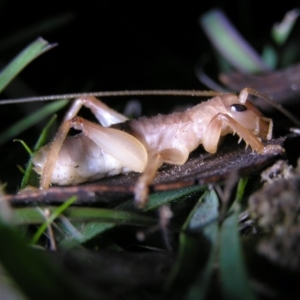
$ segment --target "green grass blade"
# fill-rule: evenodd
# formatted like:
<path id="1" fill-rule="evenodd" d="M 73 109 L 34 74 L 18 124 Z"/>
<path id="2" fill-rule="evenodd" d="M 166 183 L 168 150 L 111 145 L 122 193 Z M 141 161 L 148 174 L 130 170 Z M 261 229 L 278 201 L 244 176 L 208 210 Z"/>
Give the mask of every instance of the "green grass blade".
<path id="1" fill-rule="evenodd" d="M 28 299 L 42 299 L 46 300 L 59 299 L 76 299 L 80 300 L 87 299 L 98 299 L 90 289 L 85 289 L 83 284 L 74 278 L 70 272 L 66 272 L 58 265 L 57 265 L 44 254 L 40 251 L 34 250 L 27 246 L 25 244 L 23 240 L 15 229 L 0 220 L 0 239 L 6 242 L 1 244 L 0 251 L 0 261 L 2 265 L 15 282 L 25 294 Z"/>
<path id="2" fill-rule="evenodd" d="M 98 235 L 115 226 L 120 225 L 130 225 L 144 227 L 150 227 L 156 225 L 158 222 L 158 220 L 153 218 L 129 212 L 106 209 L 73 208 L 68 210 L 65 215 L 67 217 L 72 221 L 73 218 L 82 219 L 80 220 L 89 219 L 97 219 L 101 222 L 89 222 L 83 225 L 81 223 L 78 229 L 80 235 L 76 234 L 76 237 L 68 237 L 65 242 L 59 244 L 60 247 L 64 247 L 69 243 L 66 241 L 72 239 L 72 242 L 81 243 L 85 242 Z"/>
<path id="3" fill-rule="evenodd" d="M 22 140 L 19 139 L 15 139 L 12 141 L 17 142 L 21 143 L 21 144 L 29 155 L 32 155 L 32 151 L 26 143 Z"/>
<path id="4" fill-rule="evenodd" d="M 13 223 L 16 225 L 26 225 L 41 224 L 46 221 L 45 220 L 45 216 L 41 213 L 41 209 L 37 207 L 27 207 L 23 208 L 17 208 L 13 209 Z M 47 208 L 50 210 L 51 212 L 51 208 Z"/>
<path id="5" fill-rule="evenodd" d="M 167 204 L 177 199 L 188 195 L 192 193 L 201 191 L 206 189 L 206 186 L 192 186 L 194 187 L 189 187 L 181 189 L 176 190 L 172 190 L 161 192 L 154 193 L 150 195 L 149 196 L 148 202 L 143 210 L 144 211 L 150 211 L 158 208 L 163 205 Z M 117 209 L 124 210 L 134 210 L 135 208 L 134 204 L 134 200 L 132 199 L 118 206 Z"/>
<path id="6" fill-rule="evenodd" d="M 17 136 L 19 134 L 56 112 L 66 105 L 68 102 L 68 100 L 59 100 L 61 101 L 56 101 L 52 103 L 50 103 L 28 116 L 17 122 L 6 130 L 1 133 L 0 138 L 0 144 L 2 144 Z"/>
<path id="7" fill-rule="evenodd" d="M 25 68 L 28 64 L 40 55 L 49 50 L 55 46 L 54 44 L 50 44 L 42 38 L 39 38 L 28 46 L 19 54 L 4 68 L 0 74 L 0 92 L 2 92 L 5 87 Z"/>
<path id="8" fill-rule="evenodd" d="M 239 182 L 237 190 L 236 199 L 232 206 L 231 211 L 232 213 L 223 221 L 221 229 L 220 248 L 220 270 L 222 286 L 225 298 L 226 299 L 237 299 L 254 300 L 256 298 L 249 284 L 244 256 L 240 238 L 238 223 L 238 217 L 240 205 L 243 198 L 244 192 L 248 179 L 243 177 Z"/>
<path id="9" fill-rule="evenodd" d="M 21 29 L 19 28 L 17 32 L 11 33 L 7 36 L 0 40 L 0 44 L 1 46 L 0 51 L 1 53 L 9 50 L 9 48 L 13 47 L 21 43 L 23 43 L 36 37 L 42 35 L 46 33 L 62 27 L 71 22 L 75 15 L 69 12 L 64 13 L 58 13 L 48 18 L 43 18 L 42 20 Z"/>
<path id="10" fill-rule="evenodd" d="M 295 25 L 296 21 L 300 14 L 300 10 L 298 8 L 290 11 L 286 13 L 283 20 L 279 23 L 275 23 L 272 29 L 271 34 L 274 41 L 280 46 L 284 44 L 290 35 L 291 32 Z"/>
<path id="11" fill-rule="evenodd" d="M 13 281 L 12 279 L 7 276 L 7 274 L 2 274 L 3 267 L 0 265 L 1 272 L 0 277 L 0 285 L 1 297 L 2 299 L 15 300 L 28 300 L 28 298 L 25 298 L 25 297 L 20 290 Z"/>
<path id="12" fill-rule="evenodd" d="M 191 187 L 178 190 L 167 191 L 165 192 L 155 193 L 149 196 L 149 200 L 148 204 L 145 209 L 147 211 L 153 210 L 157 208 L 162 205 L 169 203 L 177 199 L 198 191 L 205 189 L 203 186 L 197 186 L 195 187 Z M 77 237 L 73 240 L 73 244 L 86 242 L 88 240 L 108 230 L 109 230 L 125 221 L 121 219 L 115 219 L 114 222 L 106 223 L 108 222 L 90 222 L 86 224 L 82 225 L 80 231 L 81 235 L 77 235 Z M 131 200 L 116 207 L 113 212 L 115 214 L 119 211 L 126 216 L 131 216 L 125 211 L 130 211 L 134 209 L 134 202 L 135 201 Z M 60 247 L 68 247 L 72 244 L 71 240 L 72 236 L 59 244 Z M 136 219 L 128 217 L 130 218 L 126 220 L 127 223 L 136 224 Z M 149 224 L 143 223 L 145 224 L 140 223 L 141 226 L 149 226 L 150 224 L 148 220 L 144 219 Z M 137 218 L 144 218 L 142 215 Z"/>
<path id="13" fill-rule="evenodd" d="M 190 187 L 178 190 L 172 190 L 164 192 L 155 193 L 150 195 L 149 200 L 144 210 L 145 211 L 150 211 L 158 208 L 163 205 L 167 204 L 177 199 L 188 195 L 192 193 L 201 191 L 202 190 L 206 189 L 206 186 L 192 186 L 194 187 Z"/>
<path id="14" fill-rule="evenodd" d="M 248 182 L 248 177 L 244 177 L 239 180 L 236 194 L 236 202 L 241 203 L 243 199 L 245 191 L 246 186 Z"/>
<path id="15" fill-rule="evenodd" d="M 39 239 L 44 232 L 51 223 L 60 215 L 71 205 L 75 202 L 77 198 L 76 196 L 73 196 L 66 201 L 66 202 L 59 206 L 56 210 L 52 212 L 50 216 L 39 228 L 32 238 L 30 243 L 32 244 L 36 244 Z"/>
<path id="16" fill-rule="evenodd" d="M 250 73 L 267 71 L 268 68 L 259 55 L 238 32 L 230 22 L 222 11 L 218 10 L 212 10 L 205 14 L 200 19 L 200 24 L 216 50 L 233 66 L 238 70 L 242 72 Z"/>
<path id="17" fill-rule="evenodd" d="M 117 225 L 123 225 L 142 226 L 147 227 L 156 225 L 158 221 L 154 218 L 130 212 L 120 211 L 113 209 L 92 208 L 82 207 L 67 207 L 72 204 L 74 199 L 70 199 L 71 203 L 65 203 L 57 209 L 53 207 L 46 207 L 45 209 L 50 210 L 51 216 L 45 223 L 45 218 L 39 208 L 33 207 L 14 209 L 14 224 L 19 225 L 39 224 L 43 223 L 32 239 L 31 243 L 36 243 L 49 224 L 62 213 L 72 223 L 78 223 L 77 230 L 70 232 L 67 238 L 59 246 L 65 247 L 69 244 L 70 240 L 77 243 L 82 243 L 103 232 Z"/>
<path id="18" fill-rule="evenodd" d="M 110 210 L 109 209 L 87 208 L 70 207 L 64 211 L 64 216 L 71 222 L 80 222 L 78 228 L 74 234 L 70 233 L 70 236 L 62 241 L 59 246 L 64 248 L 75 244 L 82 243 L 118 225 L 123 224 L 149 227 L 157 224 L 158 220 L 140 214 L 121 210 L 125 208 L 123 204 L 114 209 Z M 197 187 L 187 188 L 175 191 L 169 191 L 152 195 L 151 194 L 149 199 L 150 205 L 150 209 L 156 209 L 158 204 L 169 203 L 169 202 L 203 189 L 203 187 L 199 186 Z M 32 224 L 39 224 L 45 221 L 45 219 L 38 208 L 27 208 L 14 209 L 14 223 L 19 225 Z M 37 241 L 40 235 L 57 215 L 61 213 L 61 209 L 58 212 L 53 214 L 51 219 L 46 222 L 40 229 L 35 237 L 33 238 L 33 242 Z M 133 200 L 127 203 L 126 208 L 131 207 L 133 210 Z M 101 220 L 101 222 L 91 221 L 96 219 L 97 220 Z M 54 210 L 50 207 L 46 207 L 51 211 Z M 64 210 L 64 206 L 60 208 Z M 88 223 L 81 224 L 86 221 Z"/>
<path id="19" fill-rule="evenodd" d="M 51 128 L 54 124 L 57 118 L 57 115 L 53 115 L 49 121 L 43 129 L 33 149 L 33 152 L 35 152 L 37 151 L 48 142 L 49 138 L 49 132 Z M 58 106 L 57 108 L 59 109 Z"/>
<path id="20" fill-rule="evenodd" d="M 218 230 L 218 209 L 219 203 L 218 198 L 215 192 L 212 190 L 206 192 L 199 200 L 197 204 L 189 216 L 182 229 L 183 231 L 180 235 L 180 246 L 177 260 L 170 274 L 165 287 L 166 292 L 169 298 L 173 298 L 180 293 L 185 294 L 185 290 L 190 286 L 188 294 L 188 299 L 202 299 L 205 297 L 210 281 L 216 257 Z M 179 291 L 177 287 L 181 287 Z M 195 283 L 193 281 L 197 278 Z"/>
<path id="21" fill-rule="evenodd" d="M 203 229 L 205 235 L 206 231 L 206 226 L 211 223 L 217 220 L 219 216 L 218 208 L 219 204 L 218 196 L 214 190 L 209 190 L 205 192 L 191 213 L 184 226 L 182 230 L 191 232 L 198 231 Z M 208 233 L 207 238 L 211 239 L 209 232 Z"/>
<path id="22" fill-rule="evenodd" d="M 238 224 L 238 218 L 237 213 L 232 214 L 232 215 L 225 219 L 222 225 L 220 247 L 220 269 L 222 285 L 225 299 L 239 299 L 252 300 L 256 299 L 252 290 L 249 284 L 246 269 L 244 258 L 239 235 Z"/>
<path id="23" fill-rule="evenodd" d="M 262 58 L 267 65 L 273 70 L 275 70 L 278 64 L 279 58 L 278 54 L 274 47 L 269 44 L 266 44 L 263 49 L 262 52 Z"/>
<path id="24" fill-rule="evenodd" d="M 31 158 L 30 158 L 24 175 L 21 184 L 20 189 L 24 189 L 27 185 L 35 186 L 37 187 L 39 183 L 39 179 L 37 175 L 32 173 L 33 164 Z M 33 151 L 34 152 L 38 151 L 47 141 L 49 136 L 49 132 L 55 121 L 57 117 L 55 114 L 50 120 L 42 131 L 40 135 L 38 140 L 35 145 Z"/>
<path id="25" fill-rule="evenodd" d="M 142 226 L 151 226 L 155 224 L 157 220 L 140 214 L 112 209 L 89 208 L 83 207 L 77 208 L 79 207 L 72 207 L 66 211 L 64 215 L 70 219 L 85 220 L 89 220 L 96 219 L 100 220 L 104 222 L 111 222 L 115 223 L 116 222 L 120 224 L 128 224 Z"/>

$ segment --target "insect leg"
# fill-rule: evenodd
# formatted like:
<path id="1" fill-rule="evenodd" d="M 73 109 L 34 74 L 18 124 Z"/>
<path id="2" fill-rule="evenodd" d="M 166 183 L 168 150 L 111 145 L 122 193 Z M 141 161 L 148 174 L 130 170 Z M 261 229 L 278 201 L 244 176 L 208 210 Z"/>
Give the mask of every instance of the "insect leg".
<path id="1" fill-rule="evenodd" d="M 189 152 L 184 146 L 180 149 L 164 149 L 159 152 L 153 153 L 148 155 L 148 162 L 146 167 L 144 171 L 140 177 L 139 177 L 134 189 L 135 197 L 135 203 L 137 207 L 142 208 L 144 207 L 146 203 L 148 198 L 149 186 L 152 183 L 159 168 L 163 163 L 167 163 L 171 164 L 180 165 L 184 164 L 188 158 Z"/>
<path id="2" fill-rule="evenodd" d="M 64 142 L 69 131 L 72 126 L 71 124 L 71 120 L 70 120 L 63 122 L 56 134 L 51 146 L 50 150 L 48 154 L 46 162 L 41 175 L 40 182 L 40 189 L 46 189 L 50 186 L 53 172 L 57 158 L 59 154 L 60 149 L 62 148 L 63 142 Z"/>
<path id="3" fill-rule="evenodd" d="M 101 124 L 101 125 L 105 127 L 109 127 L 110 125 L 126 121 L 128 118 L 112 109 L 108 107 L 108 106 L 98 99 L 94 97 L 90 96 L 85 96 L 87 97 L 82 97 L 75 100 L 74 101 L 71 107 L 64 117 L 64 121 L 70 120 L 71 119 L 76 116 L 81 107 L 84 106 L 90 109 Z"/>
<path id="4" fill-rule="evenodd" d="M 162 165 L 164 161 L 162 156 L 159 152 L 147 158 L 149 159 L 146 167 L 144 171 L 137 181 L 134 188 L 135 199 L 135 203 L 138 208 L 144 208 L 145 205 L 148 199 L 149 187 L 149 186 L 153 181 L 158 169 Z"/>
<path id="5" fill-rule="evenodd" d="M 46 189 L 50 186 L 53 171 L 59 152 L 70 128 L 80 130 L 88 137 L 96 143 L 102 150 L 116 159 L 131 170 L 138 172 L 142 172 L 147 164 L 147 152 L 145 148 L 138 140 L 128 133 L 116 129 L 101 127 L 103 126 L 91 122 L 79 117 L 75 117 L 72 119 L 64 122 L 58 131 L 55 137 L 51 147 L 41 176 L 40 189 Z"/>
<path id="6" fill-rule="evenodd" d="M 205 135 L 203 139 L 203 145 L 206 151 L 211 153 L 215 153 L 217 149 L 218 143 L 220 139 L 222 129 L 225 124 L 230 127 L 233 132 L 238 134 L 239 137 L 243 139 L 246 143 L 250 145 L 252 149 L 260 153 L 264 151 L 264 145 L 259 141 L 257 137 L 248 130 L 242 126 L 231 117 L 225 114 L 220 113 L 215 116 L 210 122 L 206 131 Z"/>
<path id="7" fill-rule="evenodd" d="M 262 94 L 255 90 L 251 88 L 246 88 L 242 89 L 239 95 L 239 101 L 243 104 L 245 104 L 250 93 L 251 96 L 252 95 L 265 99 L 268 103 L 271 101 L 267 96 Z"/>
<path id="8" fill-rule="evenodd" d="M 245 89 L 242 89 L 239 95 L 239 101 L 243 104 L 245 104 L 247 100 L 249 93 L 251 93 L 249 89 L 247 88 L 243 88 Z"/>
<path id="9" fill-rule="evenodd" d="M 269 123 L 268 130 L 268 132 L 266 136 L 266 139 L 269 140 L 272 138 L 273 126 L 273 120 L 271 118 L 261 117 L 260 119 Z"/>

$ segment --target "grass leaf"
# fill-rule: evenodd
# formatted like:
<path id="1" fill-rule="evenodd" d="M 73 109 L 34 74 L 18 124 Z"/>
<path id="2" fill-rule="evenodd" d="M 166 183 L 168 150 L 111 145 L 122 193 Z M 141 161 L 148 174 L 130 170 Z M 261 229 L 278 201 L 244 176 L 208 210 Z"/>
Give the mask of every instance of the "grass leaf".
<path id="1" fill-rule="evenodd" d="M 0 92 L 2 92 L 5 87 L 25 68 L 28 64 L 40 55 L 47 51 L 56 46 L 55 44 L 50 44 L 42 38 L 39 38 L 29 45 L 20 53 L 4 68 L 0 74 Z"/>
<path id="2" fill-rule="evenodd" d="M 223 221 L 221 229 L 220 248 L 220 271 L 223 290 L 226 299 L 239 299 L 254 300 L 256 298 L 249 284 L 249 281 L 247 276 L 246 265 L 243 254 L 238 224 L 238 217 L 240 204 L 243 198 L 245 187 L 248 179 L 242 178 L 239 182 L 237 190 L 237 194 L 235 202 L 233 204 L 231 211 L 232 213 Z"/>
<path id="3" fill-rule="evenodd" d="M 271 32 L 273 40 L 280 46 L 284 44 L 288 38 L 296 22 L 296 21 L 300 14 L 300 10 L 298 8 L 290 11 L 286 13 L 282 22 L 274 24 Z"/>
<path id="4" fill-rule="evenodd" d="M 72 236 L 70 236 L 66 239 L 60 242 L 59 246 L 64 248 L 69 247 L 75 244 L 85 242 L 90 239 L 111 229 L 118 225 L 124 223 L 131 224 L 135 224 L 141 226 L 148 226 L 155 225 L 158 221 L 152 224 L 152 220 L 147 217 L 129 213 L 128 211 L 134 210 L 134 201 L 130 200 L 116 207 L 111 213 L 116 217 L 114 220 L 110 219 L 109 222 L 90 222 L 80 225 L 80 235 L 76 234 L 74 240 Z M 190 194 L 204 189 L 204 186 L 196 186 L 177 190 L 168 191 L 164 192 L 156 193 L 150 195 L 148 204 L 145 209 L 147 211 L 154 210 L 160 206 Z M 102 217 L 106 217 L 104 215 Z"/>
<path id="5" fill-rule="evenodd" d="M 77 198 L 76 196 L 73 196 L 67 200 L 66 201 L 66 202 L 61 205 L 55 210 L 54 210 L 46 220 L 39 228 L 32 238 L 30 243 L 32 244 L 36 244 L 39 239 L 44 232 L 51 223 L 61 214 L 71 205 L 75 202 Z"/>
<path id="6" fill-rule="evenodd" d="M 5 241 L 0 248 L 0 261 L 2 265 L 11 276 L 15 282 L 23 291 L 28 299 L 42 299 L 46 300 L 55 299 L 69 299 L 69 298 L 81 300 L 82 299 L 97 299 L 92 291 L 88 289 L 84 289 L 84 285 L 73 277 L 69 272 L 65 272 L 61 267 L 55 264 L 42 252 L 32 249 L 25 245 L 24 241 L 14 229 L 0 220 L 0 240 Z"/>
<path id="7" fill-rule="evenodd" d="M 237 214 L 235 213 L 230 216 L 224 220 L 222 227 L 221 233 L 220 252 L 220 269 L 222 285 L 224 293 L 226 299 L 240 299 L 251 300 L 256 299 L 249 285 L 243 253 L 240 241 L 238 226 L 238 221 Z"/>
<path id="8" fill-rule="evenodd" d="M 186 221 L 182 229 L 183 231 L 180 235 L 180 246 L 177 260 L 168 278 L 165 288 L 168 298 L 172 298 L 180 293 L 185 294 L 185 290 L 190 286 L 188 294 L 188 299 L 203 299 L 206 294 L 210 281 L 217 252 L 218 222 L 218 212 L 219 200 L 214 190 L 209 190 L 201 197 Z M 196 282 L 194 281 L 196 277 Z"/>
<path id="9" fill-rule="evenodd" d="M 59 29 L 66 25 L 66 24 L 70 23 L 75 16 L 74 14 L 69 12 L 63 13 L 57 13 L 47 18 L 43 18 L 43 19 L 18 30 L 17 32 L 12 33 L 0 40 L 1 47 L 0 52 L 9 51 L 10 48 L 34 38 L 59 28 Z"/>
<path id="10" fill-rule="evenodd" d="M 248 43 L 233 26 L 223 12 L 215 9 L 210 11 L 202 16 L 200 19 L 200 24 L 216 50 L 233 66 L 238 70 L 245 73 L 251 73 L 267 71 L 268 68 L 257 52 Z"/>
<path id="11" fill-rule="evenodd" d="M 26 130 L 44 119 L 49 116 L 53 114 L 59 110 L 63 107 L 68 103 L 68 100 L 59 100 L 61 101 L 56 101 L 52 103 L 50 103 L 41 108 L 30 115 L 17 122 L 13 125 L 7 129 L 3 131 L 0 135 L 0 144 L 2 144 L 8 141 Z"/>
<path id="12" fill-rule="evenodd" d="M 32 173 L 33 164 L 31 158 L 32 157 L 30 157 L 26 170 L 21 183 L 20 189 L 24 189 L 27 185 L 35 186 L 37 187 L 39 183 L 39 179 L 37 175 L 38 174 Z M 42 131 L 37 142 L 36 143 L 33 150 L 35 152 L 39 150 L 47 141 L 49 136 L 49 132 L 57 117 L 55 114 L 50 120 Z"/>

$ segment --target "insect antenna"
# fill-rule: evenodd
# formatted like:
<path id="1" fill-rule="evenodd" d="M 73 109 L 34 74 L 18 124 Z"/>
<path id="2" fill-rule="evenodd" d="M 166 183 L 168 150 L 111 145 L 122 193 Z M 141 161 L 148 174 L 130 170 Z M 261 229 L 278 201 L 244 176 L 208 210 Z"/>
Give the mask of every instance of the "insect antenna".
<path id="1" fill-rule="evenodd" d="M 12 99 L 8 99 L 0 100 L 0 105 L 20 103 L 34 102 L 45 101 L 50 101 L 64 99 L 71 99 L 90 96 L 98 97 L 131 96 L 181 96 L 204 97 L 211 97 L 223 94 L 223 93 L 212 91 L 183 90 L 125 90 L 121 91 L 111 91 L 101 92 L 81 93 L 77 93 L 57 95 L 41 96 L 31 97 Z"/>
<path id="2" fill-rule="evenodd" d="M 291 113 L 279 104 L 274 101 L 267 96 L 251 88 L 247 88 L 246 90 L 247 90 L 249 94 L 256 96 L 264 100 L 275 108 L 279 111 L 284 115 L 292 122 L 297 126 L 300 127 L 300 121 Z"/>
<path id="3" fill-rule="evenodd" d="M 63 99 L 71 99 L 90 96 L 99 97 L 109 97 L 136 96 L 180 96 L 203 97 L 212 97 L 224 94 L 224 92 L 209 91 L 187 90 L 125 90 L 121 91 L 109 91 L 101 92 L 79 93 L 64 94 L 58 95 L 39 96 L 22 98 L 12 99 L 8 99 L 0 100 L 0 105 L 23 103 L 34 102 L 51 101 Z M 247 92 L 264 100 L 275 108 L 293 122 L 296 126 L 300 127 L 300 121 L 288 111 L 279 104 L 278 104 L 265 95 L 251 88 L 246 88 Z"/>

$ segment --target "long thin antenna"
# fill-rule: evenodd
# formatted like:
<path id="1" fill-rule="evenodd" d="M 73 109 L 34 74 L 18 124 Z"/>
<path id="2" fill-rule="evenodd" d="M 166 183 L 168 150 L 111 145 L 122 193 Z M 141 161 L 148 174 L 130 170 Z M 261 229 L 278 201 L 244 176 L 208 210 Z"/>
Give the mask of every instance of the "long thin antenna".
<path id="1" fill-rule="evenodd" d="M 186 90 L 129 90 L 124 90 L 122 91 L 111 91 L 101 92 L 79 93 L 67 94 L 57 95 L 41 96 L 31 97 L 12 99 L 8 99 L 0 100 L 0 105 L 32 102 L 45 101 L 50 101 L 62 99 L 70 99 L 79 98 L 87 96 L 102 97 L 125 96 L 150 96 L 154 95 L 165 96 L 183 96 L 206 97 L 210 97 L 217 96 L 223 93 L 212 91 L 208 91 Z"/>
<path id="2" fill-rule="evenodd" d="M 276 109 L 282 113 L 284 115 L 297 126 L 300 127 L 300 123 L 299 119 L 279 104 L 275 102 L 265 95 L 251 88 L 248 88 L 249 93 L 251 93 L 251 94 L 261 98 L 271 105 Z"/>
<path id="3" fill-rule="evenodd" d="M 181 96 L 204 97 L 212 97 L 223 94 L 222 92 L 210 91 L 186 90 L 124 90 L 122 91 L 111 91 L 101 92 L 79 93 L 57 95 L 41 96 L 22 98 L 12 99 L 8 99 L 0 100 L 0 105 L 23 103 L 43 101 L 50 101 L 62 99 L 71 99 L 84 97 L 89 96 L 99 97 L 128 96 Z M 296 117 L 280 105 L 276 103 L 266 96 L 260 93 L 253 89 L 248 88 L 250 93 L 265 100 L 267 102 L 281 112 L 288 118 L 297 126 L 300 127 L 300 123 Z"/>

